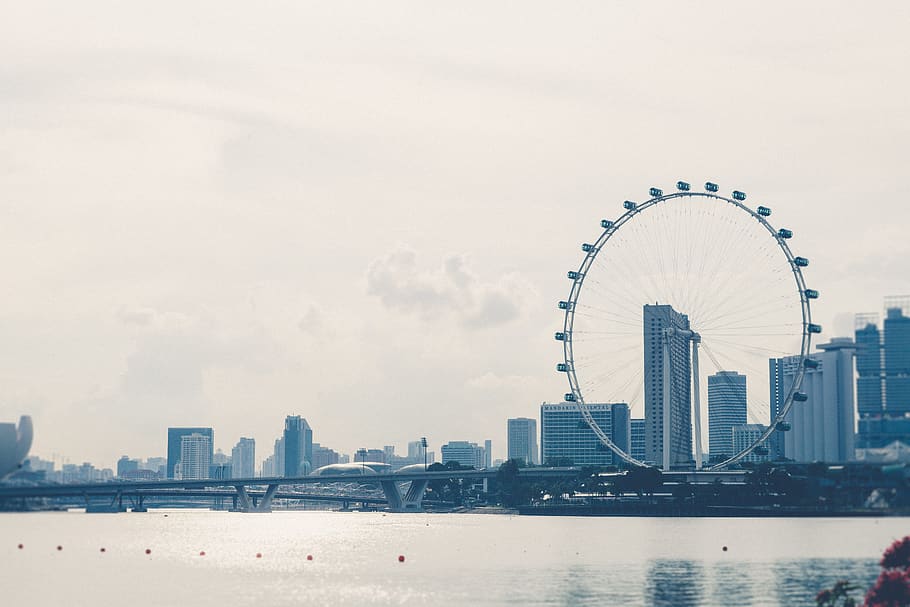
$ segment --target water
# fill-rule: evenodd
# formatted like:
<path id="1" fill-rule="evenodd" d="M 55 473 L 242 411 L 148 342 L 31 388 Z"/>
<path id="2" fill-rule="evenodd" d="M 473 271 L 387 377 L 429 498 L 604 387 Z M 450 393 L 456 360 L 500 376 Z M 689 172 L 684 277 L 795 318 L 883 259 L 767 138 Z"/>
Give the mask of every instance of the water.
<path id="1" fill-rule="evenodd" d="M 190 605 L 194 607 L 236 605 L 572 605 L 739 606 L 812 605 L 817 591 L 844 577 L 865 588 L 877 577 L 880 554 L 894 539 L 910 533 L 910 519 L 706 519 L 545 517 L 468 514 L 411 514 L 296 512 L 249 514 L 192 510 L 154 510 L 143 514 L 28 513 L 0 514 L 0 605 L 128 605 L 135 607 Z"/>

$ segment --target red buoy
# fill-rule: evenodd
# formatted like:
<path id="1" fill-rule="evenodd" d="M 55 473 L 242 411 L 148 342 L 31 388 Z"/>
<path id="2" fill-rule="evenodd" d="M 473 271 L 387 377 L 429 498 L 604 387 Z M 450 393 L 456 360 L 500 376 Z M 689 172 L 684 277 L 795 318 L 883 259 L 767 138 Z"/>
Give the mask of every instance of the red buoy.
<path id="1" fill-rule="evenodd" d="M 151 550 L 148 548 L 146 549 L 145 550 L 145 554 L 147 554 L 147 555 L 151 554 Z"/>
<path id="2" fill-rule="evenodd" d="M 313 560 L 313 556 L 311 555 L 307 555 L 307 557 L 306 557 L 308 561 L 312 561 Z"/>
<path id="3" fill-rule="evenodd" d="M 24 545 L 20 543 L 19 545 L 18 543 L 18 549 L 20 549 L 20 550 L 24 548 Z"/>
<path id="4" fill-rule="evenodd" d="M 728 547 L 723 545 L 722 550 L 726 552 L 727 550 L 728 552 Z"/>
<path id="5" fill-rule="evenodd" d="M 256 553 L 256 558 L 261 558 L 262 556 L 262 554 L 260 553 Z"/>
<path id="6" fill-rule="evenodd" d="M 100 550 L 101 553 L 105 553 L 106 551 L 107 550 L 103 547 L 101 547 Z"/>
<path id="7" fill-rule="evenodd" d="M 405 560 L 405 556 L 403 555 L 399 555 L 398 557 L 398 561 L 400 562 L 404 562 Z"/>
<path id="8" fill-rule="evenodd" d="M 62 551 L 63 547 L 60 545 L 58 545 L 56 549 L 59 551 Z"/>
<path id="9" fill-rule="evenodd" d="M 199 556 L 205 556 L 205 551 L 200 551 Z"/>

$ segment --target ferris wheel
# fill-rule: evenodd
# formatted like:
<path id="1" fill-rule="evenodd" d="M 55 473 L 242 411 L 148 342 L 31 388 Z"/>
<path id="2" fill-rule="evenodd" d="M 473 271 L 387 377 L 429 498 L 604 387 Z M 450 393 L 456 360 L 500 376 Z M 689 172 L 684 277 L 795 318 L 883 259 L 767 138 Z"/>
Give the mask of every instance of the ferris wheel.
<path id="1" fill-rule="evenodd" d="M 585 255 L 578 269 L 567 272 L 572 285 L 568 298 L 558 303 L 564 314 L 563 328 L 554 335 L 563 345 L 564 359 L 556 368 L 567 376 L 570 389 L 564 400 L 574 403 L 603 446 L 631 466 L 701 467 L 705 453 L 704 429 L 711 420 L 709 469 L 721 469 L 745 459 L 766 456 L 792 427 L 786 419 L 793 404 L 808 399 L 800 388 L 806 370 L 819 364 L 808 356 L 812 336 L 823 329 L 811 321 L 810 302 L 820 294 L 806 285 L 802 272 L 810 260 L 790 252 L 791 229 L 771 227 L 768 206 L 747 207 L 745 192 L 733 191 L 730 197 L 720 194 L 718 184 L 706 182 L 703 192 L 693 191 L 688 183 L 679 181 L 671 194 L 652 187 L 646 202 L 625 201 L 619 218 L 602 220 L 600 237 L 581 246 Z M 644 456 L 633 457 L 631 444 L 617 445 L 610 428 L 601 428 L 592 411 L 595 404 L 627 404 L 633 418 L 643 419 Z M 780 364 L 787 366 L 786 385 L 781 385 Z M 702 394 L 707 394 L 712 411 L 702 405 Z"/>

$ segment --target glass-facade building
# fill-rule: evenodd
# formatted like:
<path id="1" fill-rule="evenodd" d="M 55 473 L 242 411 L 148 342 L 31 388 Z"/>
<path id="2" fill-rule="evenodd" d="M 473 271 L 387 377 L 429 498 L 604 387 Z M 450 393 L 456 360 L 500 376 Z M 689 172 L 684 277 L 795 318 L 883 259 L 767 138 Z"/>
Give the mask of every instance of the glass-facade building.
<path id="1" fill-rule="evenodd" d="M 621 461 L 609 448 L 605 447 L 584 419 L 576 404 L 568 403 L 550 404 L 544 403 L 541 407 L 541 458 L 544 465 L 570 462 L 574 465 L 619 465 Z M 586 405 L 596 423 L 615 444 L 627 454 L 630 450 L 630 424 L 629 407 L 625 402 L 613 404 L 590 404 Z"/>
<path id="2" fill-rule="evenodd" d="M 518 460 L 530 465 L 539 463 L 539 455 L 537 435 L 537 420 L 528 418 L 515 418 L 507 420 L 507 441 L 508 459 Z"/>
<path id="3" fill-rule="evenodd" d="M 678 312 L 669 305 L 643 305 L 643 320 L 645 400 L 646 437 L 646 460 L 663 463 L 663 429 L 664 389 L 670 389 L 670 436 L 669 460 L 670 466 L 689 466 L 693 464 L 691 403 L 691 366 L 690 337 L 678 334 L 669 337 L 671 388 L 664 387 L 664 352 L 665 330 L 671 328 L 688 331 L 690 327 L 688 316 Z"/>
<path id="4" fill-rule="evenodd" d="M 713 375 L 708 376 L 708 409 L 709 453 L 712 458 L 729 456 L 738 452 L 734 445 L 732 427 L 747 423 L 747 391 L 746 376 L 734 371 L 721 371 Z"/>
<path id="5" fill-rule="evenodd" d="M 643 419 L 630 419 L 630 455 L 637 460 L 642 462 L 646 461 L 645 438 L 645 433 L 646 421 Z"/>
<path id="6" fill-rule="evenodd" d="M 284 477 L 297 477 L 307 475 L 312 469 L 313 453 L 312 455 L 313 432 L 307 421 L 300 416 L 286 416 L 285 428 L 283 436 L 284 466 Z"/>

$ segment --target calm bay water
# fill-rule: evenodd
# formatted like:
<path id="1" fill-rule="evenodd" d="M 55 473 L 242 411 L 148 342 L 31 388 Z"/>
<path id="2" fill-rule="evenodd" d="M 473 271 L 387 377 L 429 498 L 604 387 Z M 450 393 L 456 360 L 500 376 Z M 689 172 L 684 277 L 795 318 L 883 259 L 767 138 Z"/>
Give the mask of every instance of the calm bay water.
<path id="1" fill-rule="evenodd" d="M 293 512 L 248 514 L 191 510 L 156 510 L 136 514 L 34 513 L 0 514 L 0 605 L 128 605 L 138 607 L 185 605 L 194 607 L 236 605 L 573 605 L 740 606 L 811 605 L 817 591 L 844 577 L 866 588 L 878 574 L 877 559 L 892 540 L 910 533 L 910 519 L 692 519 L 536 517 L 470 514 L 412 514 Z"/>

